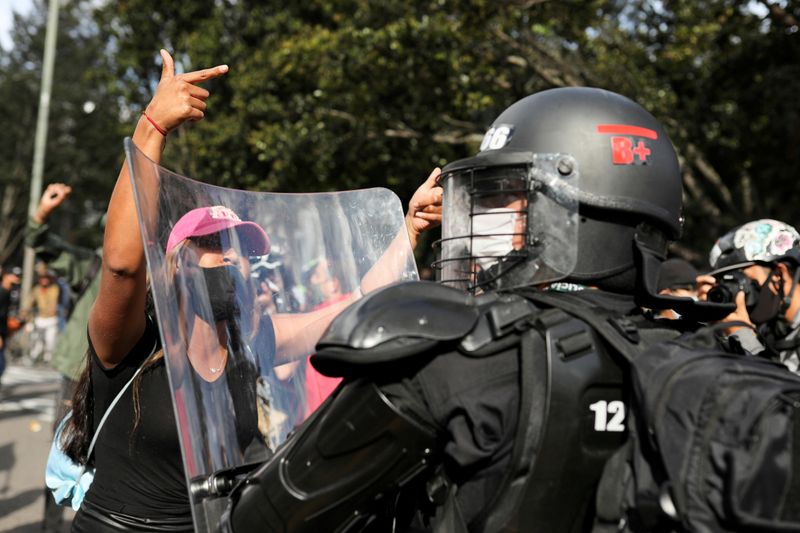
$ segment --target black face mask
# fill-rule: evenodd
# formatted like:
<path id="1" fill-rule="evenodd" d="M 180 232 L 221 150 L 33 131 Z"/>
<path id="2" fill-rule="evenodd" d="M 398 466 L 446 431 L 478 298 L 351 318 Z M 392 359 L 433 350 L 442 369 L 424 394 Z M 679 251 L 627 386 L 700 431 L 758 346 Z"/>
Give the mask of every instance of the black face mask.
<path id="1" fill-rule="evenodd" d="M 771 279 L 774 271 L 772 271 L 766 281 L 760 287 L 757 302 L 749 312 L 750 319 L 754 324 L 759 325 L 772 321 L 778 317 L 782 309 L 782 305 L 784 298 L 782 280 L 778 288 L 778 292 L 774 293 L 770 288 Z"/>
<path id="2" fill-rule="evenodd" d="M 208 322 L 210 317 L 215 322 L 231 320 L 237 318 L 240 312 L 237 302 L 237 291 L 244 290 L 244 279 L 239 269 L 233 266 L 226 265 L 217 267 L 201 268 L 206 285 L 206 289 L 208 293 L 211 317 L 199 316 Z"/>

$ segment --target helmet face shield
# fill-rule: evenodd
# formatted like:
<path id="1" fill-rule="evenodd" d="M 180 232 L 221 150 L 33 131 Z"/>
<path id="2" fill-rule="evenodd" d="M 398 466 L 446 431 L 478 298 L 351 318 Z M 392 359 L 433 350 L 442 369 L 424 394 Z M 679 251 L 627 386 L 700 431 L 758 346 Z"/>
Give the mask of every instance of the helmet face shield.
<path id="1" fill-rule="evenodd" d="M 519 162 L 509 165 L 456 169 L 443 175 L 441 182 L 444 188 L 442 233 L 440 257 L 436 264 L 441 282 L 459 289 L 478 292 L 538 284 L 563 279 L 573 271 L 577 257 L 578 205 L 578 173 L 573 159 L 560 154 L 520 154 Z"/>

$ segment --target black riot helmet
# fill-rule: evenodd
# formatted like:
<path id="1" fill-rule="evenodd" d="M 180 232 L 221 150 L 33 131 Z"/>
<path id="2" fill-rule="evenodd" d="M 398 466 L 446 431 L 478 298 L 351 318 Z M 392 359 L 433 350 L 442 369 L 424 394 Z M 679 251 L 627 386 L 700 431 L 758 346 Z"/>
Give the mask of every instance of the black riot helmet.
<path id="1" fill-rule="evenodd" d="M 511 288 L 562 280 L 596 286 L 613 291 L 643 295 L 639 304 L 655 308 L 674 305 L 655 302 L 657 274 L 669 240 L 677 239 L 681 231 L 682 181 L 677 155 L 662 125 L 640 105 L 621 95 L 595 88 L 558 88 L 537 93 L 514 103 L 496 119 L 484 137 L 479 155 L 447 164 L 439 181 L 445 188 L 439 278 L 444 283 L 474 291 Z"/>

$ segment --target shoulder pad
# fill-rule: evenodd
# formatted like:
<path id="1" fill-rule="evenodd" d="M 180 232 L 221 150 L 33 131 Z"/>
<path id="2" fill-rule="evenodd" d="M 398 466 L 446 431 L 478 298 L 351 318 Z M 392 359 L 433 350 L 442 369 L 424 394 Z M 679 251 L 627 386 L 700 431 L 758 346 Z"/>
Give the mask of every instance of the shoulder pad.
<path id="1" fill-rule="evenodd" d="M 395 284 L 371 293 L 354 303 L 337 316 L 319 343 L 319 347 L 342 346 L 359 349 L 369 349 L 407 336 L 440 341 L 460 338 L 471 330 L 479 314 L 474 304 L 475 298 L 464 292 L 436 283 L 424 281 L 414 281 Z"/>
<path id="2" fill-rule="evenodd" d="M 440 342 L 461 339 L 473 329 L 480 315 L 476 302 L 476 298 L 469 294 L 437 283 L 424 281 L 414 281 L 395 284 L 371 293 L 354 303 L 337 316 L 317 345 L 317 353 L 311 358 L 315 368 L 323 373 L 336 372 L 331 366 L 384 362 L 423 352 Z"/>
<path id="3" fill-rule="evenodd" d="M 449 349 L 457 349 L 466 355 L 481 357 L 493 353 L 505 345 L 493 342 L 504 338 L 514 342 L 514 334 L 535 325 L 532 319 L 538 315 L 537 309 L 532 303 L 518 295 L 491 293 L 476 296 L 432 282 L 407 282 L 390 286 L 367 296 L 346 309 L 336 318 L 318 344 L 317 353 L 310 358 L 313 366 L 323 374 L 337 376 L 352 372 L 356 366 L 388 362 L 429 352 L 432 357 L 437 354 L 432 348 L 441 343 L 451 343 Z"/>

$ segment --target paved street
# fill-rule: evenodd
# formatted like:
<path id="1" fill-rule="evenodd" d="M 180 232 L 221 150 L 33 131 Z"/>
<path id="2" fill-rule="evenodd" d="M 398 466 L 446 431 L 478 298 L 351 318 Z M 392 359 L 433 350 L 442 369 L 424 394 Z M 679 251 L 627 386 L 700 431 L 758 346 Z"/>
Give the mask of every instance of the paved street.
<path id="1" fill-rule="evenodd" d="M 59 388 L 59 374 L 51 370 L 18 366 L 10 366 L 3 375 L 0 387 L 0 532 L 33 533 L 42 531 L 42 521 L 44 505 L 44 470 L 47 454 L 51 443 L 55 404 Z M 60 531 L 68 531 L 73 513 L 69 508 L 64 514 L 66 519 Z"/>

